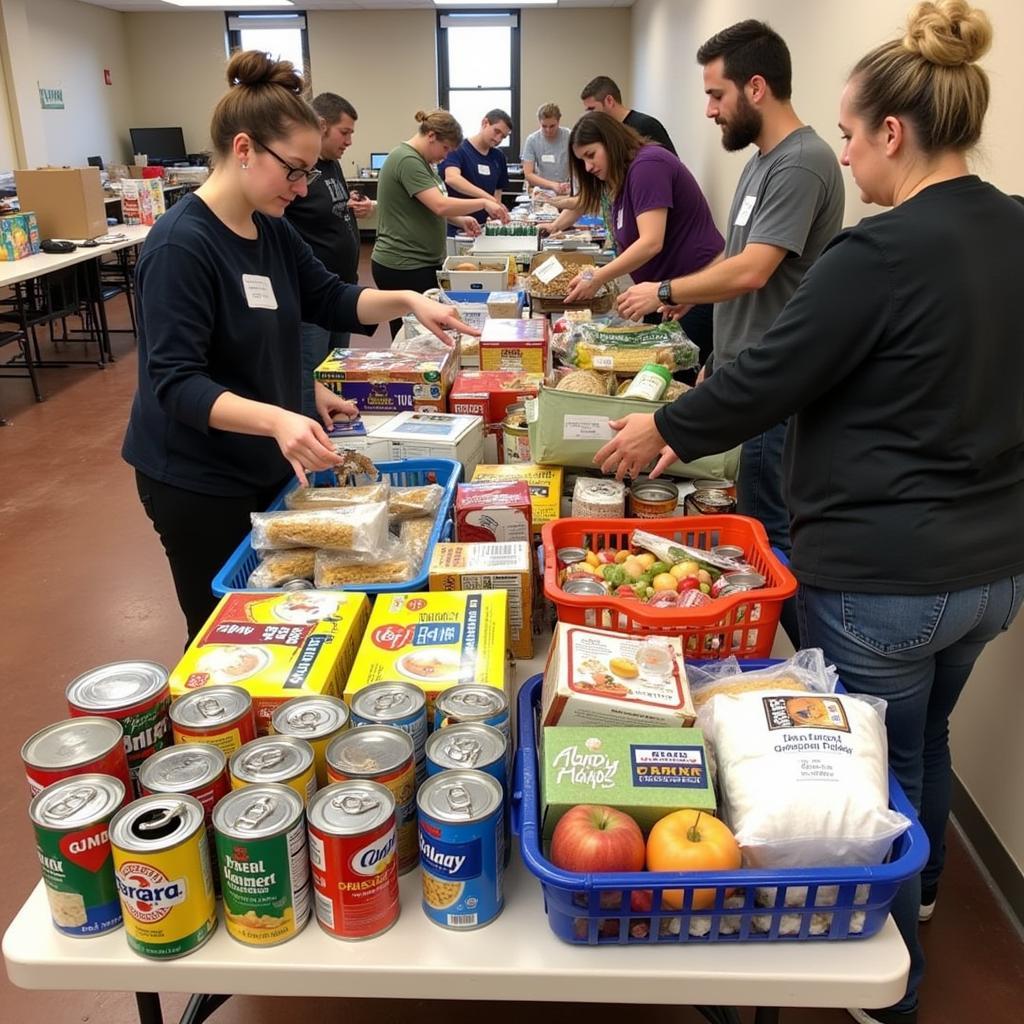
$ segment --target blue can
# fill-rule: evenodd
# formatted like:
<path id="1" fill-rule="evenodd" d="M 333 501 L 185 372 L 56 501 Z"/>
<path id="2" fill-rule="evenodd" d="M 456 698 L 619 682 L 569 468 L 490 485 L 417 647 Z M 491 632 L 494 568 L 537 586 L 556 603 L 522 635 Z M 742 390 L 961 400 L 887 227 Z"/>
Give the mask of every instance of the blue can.
<path id="1" fill-rule="evenodd" d="M 432 776 L 420 787 L 417 799 L 419 815 L 419 846 L 423 891 L 423 909 L 429 919 L 439 926 L 455 930 L 468 930 L 482 927 L 495 919 L 503 908 L 504 838 L 503 791 L 495 777 L 478 770 L 445 770 Z"/>
<path id="2" fill-rule="evenodd" d="M 504 839 L 503 862 L 507 868 L 511 854 L 511 843 L 509 827 L 509 801 L 507 743 L 503 734 L 496 728 L 480 723 L 456 723 L 433 733 L 428 739 L 426 747 L 426 767 L 428 778 L 446 770 L 474 769 L 485 772 L 495 778 L 502 787 L 504 806 Z"/>
<path id="3" fill-rule="evenodd" d="M 425 747 L 428 731 L 428 718 L 425 693 L 409 683 L 384 681 L 372 684 L 356 692 L 350 702 L 351 726 L 384 725 L 398 728 L 410 735 L 414 744 L 414 758 L 416 786 L 420 785 L 426 777 Z"/>
<path id="4" fill-rule="evenodd" d="M 445 690 L 436 697 L 434 708 L 434 730 L 442 729 L 452 724 L 476 722 L 492 726 L 502 732 L 511 751 L 511 733 L 509 703 L 503 691 L 491 686 L 474 683 L 462 683 Z"/>

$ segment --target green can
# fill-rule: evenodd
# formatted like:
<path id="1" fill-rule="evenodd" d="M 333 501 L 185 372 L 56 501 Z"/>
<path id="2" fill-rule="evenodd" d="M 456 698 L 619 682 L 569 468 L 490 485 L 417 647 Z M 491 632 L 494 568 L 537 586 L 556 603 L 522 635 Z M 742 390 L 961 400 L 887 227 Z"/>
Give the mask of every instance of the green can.
<path id="1" fill-rule="evenodd" d="M 232 937 L 245 945 L 263 947 L 278 945 L 294 937 L 306 925 L 310 911 L 310 877 L 305 814 L 302 798 L 289 786 L 270 783 L 245 786 L 222 798 L 214 810 L 213 822 L 226 928 Z"/>
<path id="2" fill-rule="evenodd" d="M 122 926 L 122 915 L 114 874 L 109 834 L 110 821 L 125 798 L 125 785 L 115 777 L 99 774 L 86 774 L 67 778 L 45 788 L 31 801 L 30 815 L 35 831 L 38 857 L 55 928 L 62 934 L 77 937 L 89 937 L 102 934 Z"/>

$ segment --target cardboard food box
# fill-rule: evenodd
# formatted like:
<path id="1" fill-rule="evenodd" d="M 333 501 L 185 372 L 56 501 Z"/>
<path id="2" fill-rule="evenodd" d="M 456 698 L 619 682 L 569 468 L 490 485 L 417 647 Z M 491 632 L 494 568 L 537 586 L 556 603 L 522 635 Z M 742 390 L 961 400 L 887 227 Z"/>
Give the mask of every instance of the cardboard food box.
<path id="1" fill-rule="evenodd" d="M 0 216 L 0 261 L 13 261 L 40 253 L 40 238 L 36 215 L 32 210 L 18 213 Z"/>
<path id="2" fill-rule="evenodd" d="M 488 371 L 473 371 L 463 370 L 457 374 L 449 396 L 450 412 L 481 416 L 487 425 L 500 424 L 505 417 L 509 406 L 524 402 L 527 398 L 536 397 L 544 380 L 542 374 L 506 370 Z"/>
<path id="3" fill-rule="evenodd" d="M 529 486 L 523 481 L 498 481 L 489 483 L 474 483 L 457 486 L 455 509 L 455 536 L 459 543 L 505 543 L 532 542 L 532 507 Z"/>
<path id="4" fill-rule="evenodd" d="M 483 327 L 480 339 L 480 368 L 484 371 L 507 370 L 544 375 L 550 372 L 550 357 L 548 323 L 545 318 L 522 319 L 492 319 L 487 320 Z"/>
<path id="5" fill-rule="evenodd" d="M 121 201 L 123 223 L 127 225 L 153 225 L 157 219 L 166 212 L 165 201 L 162 182 L 159 178 L 152 177 L 143 179 L 126 179 L 122 180 Z"/>
<path id="6" fill-rule="evenodd" d="M 446 257 L 441 269 L 437 273 L 437 279 L 440 286 L 450 292 L 480 291 L 487 292 L 508 290 L 515 274 L 515 262 L 513 257 L 499 254 L 491 256 L 459 255 Z"/>
<path id="7" fill-rule="evenodd" d="M 649 638 L 615 633 L 589 627 L 558 623 L 553 635 L 544 674 L 541 704 L 542 725 L 597 725 L 686 727 L 694 725 L 696 716 L 685 674 L 682 640 L 674 635 L 652 638 L 667 649 L 660 665 L 654 665 L 645 657 L 641 645 Z"/>
<path id="8" fill-rule="evenodd" d="M 259 733 L 269 733 L 271 716 L 278 705 L 294 697 L 310 694 L 341 695 L 369 617 L 369 603 L 365 593 L 307 590 L 290 592 L 250 592 L 229 594 L 223 597 L 170 676 L 171 698 L 204 686 L 227 683 L 242 686 L 253 696 Z"/>
<path id="9" fill-rule="evenodd" d="M 412 354 L 358 349 L 334 349 L 315 371 L 315 377 L 332 391 L 355 403 L 362 413 L 394 413 L 418 411 L 446 412 L 447 396 L 457 371 L 457 357 L 454 351 L 435 358 L 424 359 Z"/>
<path id="10" fill-rule="evenodd" d="M 511 652 L 518 659 L 530 659 L 534 653 L 532 619 L 533 587 L 532 558 L 530 545 L 525 541 L 510 543 L 441 543 L 435 547 L 429 570 L 429 590 L 439 592 L 487 590 L 502 590 L 508 593 L 508 615 Z"/>
<path id="11" fill-rule="evenodd" d="M 463 464 L 464 472 L 471 473 L 482 460 L 484 443 L 484 428 L 481 416 L 455 415 L 424 411 L 400 413 L 367 435 L 373 448 L 382 443 L 387 445 L 386 461 L 397 461 L 411 459 L 438 458 L 452 459 Z"/>
<path id="12" fill-rule="evenodd" d="M 539 536 L 543 525 L 558 518 L 560 514 L 560 501 L 563 484 L 563 470 L 561 466 L 543 466 L 531 463 L 516 463 L 499 465 L 479 465 L 471 477 L 471 482 L 525 482 L 530 489 L 532 509 L 532 528 L 534 536 Z"/>
<path id="13" fill-rule="evenodd" d="M 523 291 L 503 291 L 501 292 L 493 292 L 488 296 L 486 305 L 488 316 L 496 318 L 509 319 L 521 318 L 525 299 Z"/>
<path id="14" fill-rule="evenodd" d="M 16 189 L 21 207 L 36 212 L 40 237 L 46 238 L 87 239 L 104 235 L 107 231 L 106 212 L 99 168 L 87 167 L 83 168 L 45 168 L 14 171 Z"/>
<path id="15" fill-rule="evenodd" d="M 560 726 L 543 729 L 540 771 L 543 840 L 549 841 L 559 819 L 578 803 L 608 805 L 629 814 L 646 834 L 660 818 L 680 809 L 696 809 L 715 814 L 716 804 L 702 731 L 694 728 L 653 728 L 639 729 L 602 726 L 569 727 Z"/>
<path id="16" fill-rule="evenodd" d="M 502 689 L 511 702 L 508 661 L 506 656 L 508 601 L 506 591 L 382 594 L 377 598 L 344 693 L 345 700 L 350 703 L 353 695 L 366 686 L 379 681 L 406 681 L 420 688 L 426 695 L 430 717 L 436 695 L 459 683 L 474 682 Z"/>

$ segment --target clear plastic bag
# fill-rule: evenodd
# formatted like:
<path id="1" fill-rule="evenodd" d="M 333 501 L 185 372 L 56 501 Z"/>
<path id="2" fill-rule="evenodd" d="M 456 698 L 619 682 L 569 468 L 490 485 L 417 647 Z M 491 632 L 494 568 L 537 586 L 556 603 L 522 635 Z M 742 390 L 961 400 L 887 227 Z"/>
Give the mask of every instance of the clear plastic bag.
<path id="1" fill-rule="evenodd" d="M 676 320 L 654 325 L 645 324 L 616 317 L 610 317 L 573 325 L 568 331 L 556 335 L 554 352 L 561 362 L 579 369 L 589 369 L 631 376 L 650 363 L 664 366 L 673 372 L 694 368 L 699 364 L 699 349 L 686 335 Z"/>
<path id="2" fill-rule="evenodd" d="M 311 548 L 294 548 L 284 551 L 267 552 L 247 580 L 247 587 L 255 589 L 278 587 L 289 580 L 299 578 L 313 581 L 316 550 Z"/>
<path id="3" fill-rule="evenodd" d="M 354 507 L 310 510 L 282 511 L 251 514 L 252 528 L 251 543 L 254 549 L 262 551 L 305 547 L 341 551 L 360 556 L 366 561 L 383 557 L 387 551 L 389 537 L 386 504 L 381 501 Z"/>
<path id="4" fill-rule="evenodd" d="M 414 564 L 417 572 L 421 569 L 434 525 L 433 519 L 419 518 L 417 519 L 409 519 L 401 523 L 399 531 L 399 541 L 405 549 L 408 557 Z"/>
<path id="5" fill-rule="evenodd" d="M 734 657 L 702 665 L 688 665 L 687 676 L 694 705 L 699 713 L 718 694 L 735 694 L 755 691 L 833 693 L 839 680 L 834 666 L 826 664 L 822 650 L 818 648 L 800 650 L 788 660 L 764 669 L 742 671 L 738 660 Z"/>
<path id="6" fill-rule="evenodd" d="M 346 553 L 322 550 L 317 552 L 315 558 L 314 581 L 317 588 L 402 583 L 411 580 L 416 574 L 416 567 L 404 545 L 392 537 L 382 557 L 371 562 L 357 561 Z"/>
<path id="7" fill-rule="evenodd" d="M 300 487 L 288 492 L 285 497 L 285 505 L 288 510 L 321 509 L 353 507 L 375 502 L 388 502 L 391 489 L 388 480 L 383 480 L 372 484 L 352 486 Z"/>
<path id="8" fill-rule="evenodd" d="M 388 513 L 392 522 L 401 522 L 406 520 L 433 516 L 439 508 L 445 489 L 436 483 L 427 485 L 391 488 L 388 504 Z"/>

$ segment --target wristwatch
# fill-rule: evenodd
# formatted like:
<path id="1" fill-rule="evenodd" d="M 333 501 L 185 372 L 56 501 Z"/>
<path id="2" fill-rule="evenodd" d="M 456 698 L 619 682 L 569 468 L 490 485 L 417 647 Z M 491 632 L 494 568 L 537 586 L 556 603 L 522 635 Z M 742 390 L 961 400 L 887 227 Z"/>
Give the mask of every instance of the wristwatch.
<path id="1" fill-rule="evenodd" d="M 660 283 L 657 292 L 657 299 L 663 304 L 668 305 L 672 304 L 671 280 L 665 280 Z"/>

